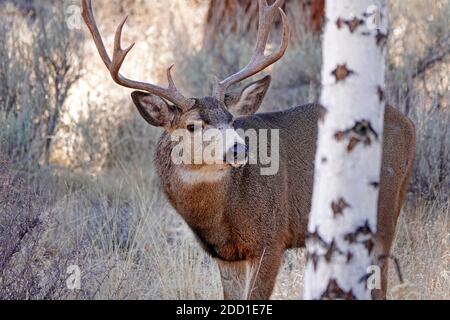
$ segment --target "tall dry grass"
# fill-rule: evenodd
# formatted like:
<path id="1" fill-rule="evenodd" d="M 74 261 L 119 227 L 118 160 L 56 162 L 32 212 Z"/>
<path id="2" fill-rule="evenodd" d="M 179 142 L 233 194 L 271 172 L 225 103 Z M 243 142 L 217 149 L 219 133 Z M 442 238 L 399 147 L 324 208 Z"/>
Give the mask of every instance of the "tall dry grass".
<path id="1" fill-rule="evenodd" d="M 118 89 L 110 80 L 91 42 L 84 41 L 79 59 L 86 60 L 81 71 L 84 77 L 75 83 L 66 102 L 55 133 L 51 165 L 26 169 L 14 157 L 0 166 L 0 298 L 12 299 L 220 299 L 222 295 L 219 274 L 214 261 L 202 251 L 185 223 L 166 203 L 153 169 L 152 156 L 160 131 L 149 127 L 135 112 L 126 90 Z M 393 30 L 390 41 L 388 92 L 390 102 L 408 114 L 416 124 L 418 136 L 417 161 L 407 203 L 400 217 L 393 254 L 400 262 L 404 283 L 399 283 L 397 275 L 391 269 L 389 297 L 393 299 L 450 299 L 450 239 L 449 210 L 450 164 L 449 127 L 450 119 L 448 83 L 448 56 L 413 78 L 422 62 L 426 62 L 438 42 L 447 49 L 445 21 L 450 17 L 448 1 L 440 0 L 425 7 L 420 0 L 407 1 L 392 0 Z M 176 61 L 176 81 L 191 95 L 208 95 L 212 75 L 223 76 L 247 62 L 252 45 L 238 35 L 224 35 L 223 49 L 202 50 L 202 15 L 206 10 L 206 2 L 182 0 L 159 1 L 144 0 L 139 2 L 127 1 L 96 5 L 100 28 L 111 48 L 114 27 L 126 10 L 132 16 L 124 34 L 124 42 L 139 41 L 123 72 L 134 77 L 164 84 L 164 69 Z M 283 60 L 271 69 L 274 81 L 264 105 L 263 110 L 278 110 L 316 100 L 319 94 L 321 55 L 319 38 L 305 32 Z M 273 299 L 297 299 L 301 297 L 305 254 L 303 250 L 288 251 L 278 279 Z M 66 268 L 71 265 L 78 265 L 82 271 L 81 290 L 70 291 L 66 285 Z M 17 140 L 0 138 L 7 155 L 16 155 L 23 144 L 13 144 Z M 5 125 L 18 134 L 27 135 L 26 120 L 19 125 L 8 120 Z M 22 95 L 23 105 L 39 115 L 39 111 L 33 102 L 34 95 Z M 17 65 L 23 61 L 21 56 L 9 56 Z M 24 85 L 34 83 L 32 78 L 22 77 Z M 40 146 L 43 136 L 39 135 L 35 144 Z M 75 30 L 76 36 L 82 38 L 82 30 Z M 6 110 L 0 99 L 0 113 Z M 412 34 L 421 34 L 419 42 Z M 2 124 L 0 136 L 6 127 Z"/>

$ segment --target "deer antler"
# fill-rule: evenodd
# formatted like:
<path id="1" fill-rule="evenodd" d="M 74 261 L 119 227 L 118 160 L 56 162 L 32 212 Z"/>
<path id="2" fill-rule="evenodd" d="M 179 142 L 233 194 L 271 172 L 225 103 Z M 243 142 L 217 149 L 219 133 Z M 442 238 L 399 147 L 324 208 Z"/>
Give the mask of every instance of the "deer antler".
<path id="1" fill-rule="evenodd" d="M 267 0 L 259 0 L 259 22 L 257 40 L 256 46 L 252 58 L 247 66 L 237 73 L 230 76 L 222 81 L 216 83 L 213 92 L 213 96 L 220 101 L 223 101 L 225 96 L 226 90 L 232 85 L 248 78 L 267 68 L 283 57 L 288 47 L 290 34 L 290 28 L 288 18 L 281 8 L 284 0 L 277 0 L 274 4 L 270 6 L 267 4 Z M 283 26 L 283 38 L 279 50 L 266 57 L 265 55 L 265 50 L 268 40 L 271 28 L 275 17 L 278 12 L 281 14 Z"/>
<path id="2" fill-rule="evenodd" d="M 110 73 L 113 80 L 120 85 L 128 88 L 142 90 L 154 94 L 167 100 L 173 103 L 183 110 L 188 110 L 193 106 L 194 101 L 186 98 L 179 92 L 174 83 L 171 73 L 173 65 L 167 69 L 167 76 L 169 85 L 168 88 L 161 87 L 148 83 L 131 80 L 120 74 L 121 67 L 127 55 L 135 45 L 133 44 L 126 49 L 122 49 L 121 44 L 121 39 L 123 27 L 128 17 L 124 18 L 117 28 L 115 35 L 113 56 L 112 61 L 105 48 L 104 43 L 99 31 L 94 17 L 91 0 L 82 0 L 82 16 L 91 33 L 98 51 L 103 61 Z"/>

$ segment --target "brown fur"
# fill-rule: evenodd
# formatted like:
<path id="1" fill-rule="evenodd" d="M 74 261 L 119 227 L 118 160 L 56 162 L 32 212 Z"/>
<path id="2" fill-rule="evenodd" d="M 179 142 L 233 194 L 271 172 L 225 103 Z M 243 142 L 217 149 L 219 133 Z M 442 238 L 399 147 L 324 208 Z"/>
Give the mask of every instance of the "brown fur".
<path id="1" fill-rule="evenodd" d="M 239 169 L 230 169 L 229 174 L 219 182 L 210 182 L 187 186 L 177 175 L 168 151 L 172 146 L 168 133 L 164 134 L 159 143 L 156 156 L 156 164 L 167 196 L 170 202 L 196 234 L 205 249 L 217 258 L 221 272 L 225 298 L 242 298 L 242 292 L 237 292 L 245 278 L 245 265 L 257 265 L 257 276 L 252 279 L 251 293 L 247 296 L 252 299 L 268 299 L 272 292 L 285 249 L 304 247 L 311 202 L 318 121 L 320 113 L 320 108 L 312 104 L 282 112 L 255 115 L 236 119 L 234 123 L 235 128 L 280 129 L 280 170 L 276 176 L 261 176 L 257 165 L 249 165 Z M 383 166 L 380 188 L 380 195 L 378 221 L 378 256 L 389 255 L 397 221 L 405 196 L 412 169 L 415 151 L 415 130 L 413 124 L 395 108 L 387 107 L 385 118 L 385 128 Z M 383 274 L 382 289 L 373 293 L 375 298 L 384 298 L 386 294 L 387 259 L 380 259 Z"/>

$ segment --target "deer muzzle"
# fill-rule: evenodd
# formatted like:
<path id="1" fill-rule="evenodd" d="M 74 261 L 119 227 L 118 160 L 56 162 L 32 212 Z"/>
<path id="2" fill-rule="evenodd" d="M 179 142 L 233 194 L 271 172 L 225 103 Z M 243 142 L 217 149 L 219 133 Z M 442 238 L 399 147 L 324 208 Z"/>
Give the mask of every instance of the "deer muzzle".
<path id="1" fill-rule="evenodd" d="M 224 158 L 225 162 L 233 167 L 238 168 L 245 166 L 248 162 L 249 156 L 249 150 L 244 141 L 235 130 L 229 129 L 227 130 Z"/>

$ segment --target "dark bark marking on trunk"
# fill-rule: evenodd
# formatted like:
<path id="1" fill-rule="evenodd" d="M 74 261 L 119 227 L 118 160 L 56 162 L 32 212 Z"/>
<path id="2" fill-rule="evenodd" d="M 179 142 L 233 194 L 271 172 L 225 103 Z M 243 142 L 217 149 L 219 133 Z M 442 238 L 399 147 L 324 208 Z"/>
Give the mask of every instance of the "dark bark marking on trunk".
<path id="1" fill-rule="evenodd" d="M 326 115 L 327 115 L 328 111 L 326 108 L 321 105 L 319 105 L 319 121 L 323 123 L 324 123 Z"/>
<path id="2" fill-rule="evenodd" d="M 345 292 L 337 283 L 338 282 L 334 279 L 330 279 L 330 280 L 326 289 L 324 293 L 322 294 L 321 299 L 324 300 L 335 300 L 339 299 L 344 300 L 356 300 L 356 298 L 351 289 L 349 292 Z"/>
<path id="3" fill-rule="evenodd" d="M 355 33 L 353 32 L 360 26 L 364 24 L 364 20 L 354 17 L 353 19 L 347 22 L 347 24 L 351 33 Z"/>
<path id="4" fill-rule="evenodd" d="M 340 16 L 336 22 L 337 27 L 339 30 L 343 28 L 345 24 L 345 20 L 342 18 Z"/>
<path id="5" fill-rule="evenodd" d="M 369 221 L 366 221 L 365 225 L 364 223 L 364 226 L 358 228 L 357 231 L 357 232 L 362 234 L 364 235 L 373 234 L 373 233 L 370 227 Z"/>
<path id="6" fill-rule="evenodd" d="M 354 74 L 355 72 L 349 69 L 346 63 L 342 65 L 338 65 L 335 70 L 332 71 L 332 75 L 336 78 L 336 82 L 342 81 L 346 79 L 348 77 Z"/>
<path id="7" fill-rule="evenodd" d="M 377 92 L 380 102 L 383 102 L 385 99 L 385 91 L 381 88 L 383 87 L 379 86 L 377 88 Z"/>
<path id="8" fill-rule="evenodd" d="M 340 142 L 345 139 L 346 134 L 344 133 L 346 132 L 340 131 L 336 133 L 335 136 L 334 136 L 337 141 Z"/>
<path id="9" fill-rule="evenodd" d="M 310 241 L 315 242 L 324 247 L 327 247 L 327 243 L 320 235 L 318 231 L 318 228 L 316 228 L 316 230 L 312 233 L 308 232 L 306 236 L 306 241 Z"/>
<path id="10" fill-rule="evenodd" d="M 307 255 L 307 260 L 308 262 L 311 261 L 313 265 L 313 268 L 316 273 L 317 269 L 317 264 L 318 266 L 319 257 L 317 253 L 315 252 L 312 253 Z"/>
<path id="11" fill-rule="evenodd" d="M 374 241 L 371 239 L 369 239 L 363 242 L 363 243 L 367 250 L 369 254 L 370 256 L 372 252 L 374 247 Z"/>
<path id="12" fill-rule="evenodd" d="M 380 185 L 380 183 L 378 182 L 371 182 L 370 185 L 371 186 L 376 189 L 378 189 Z"/>
<path id="13" fill-rule="evenodd" d="M 355 243 L 356 241 L 356 234 L 354 233 L 350 233 L 344 236 L 344 240 L 350 243 L 351 244 Z"/>
<path id="14" fill-rule="evenodd" d="M 357 239 L 358 235 L 367 235 L 372 234 L 373 236 L 373 233 L 369 225 L 369 223 L 370 222 L 366 221 L 365 225 L 357 228 L 354 233 L 350 233 L 346 235 L 345 235 L 344 239 L 349 242 L 352 243 L 354 243 Z"/>
<path id="15" fill-rule="evenodd" d="M 335 218 L 339 215 L 343 215 L 343 212 L 345 209 L 350 207 L 350 205 L 341 197 L 339 200 L 332 202 L 331 207 Z"/>
<path id="16" fill-rule="evenodd" d="M 350 141 L 347 147 L 347 151 L 350 152 L 354 150 L 354 149 L 360 141 L 357 138 L 353 137 L 350 140 Z"/>
<path id="17" fill-rule="evenodd" d="M 346 26 L 348 27 L 350 32 L 353 33 L 355 32 L 358 27 L 364 24 L 364 20 L 356 17 L 352 18 L 354 19 L 347 20 L 340 17 L 336 22 L 338 29 L 342 29 L 345 25 Z"/>
<path id="18" fill-rule="evenodd" d="M 375 234 L 374 234 L 369 225 L 369 223 L 367 220 L 364 226 L 362 226 L 358 227 L 353 233 L 349 233 L 344 236 L 344 240 L 350 243 L 351 244 L 358 242 L 362 244 L 365 246 L 368 251 L 370 256 L 374 246 L 374 242 L 373 239 Z M 369 239 L 366 238 L 361 241 L 361 240 L 358 241 L 358 238 L 360 235 L 365 236 L 371 235 Z"/>
<path id="19" fill-rule="evenodd" d="M 343 139 L 348 139 L 349 142 L 347 146 L 347 151 L 349 152 L 353 151 L 358 144 L 362 143 L 366 146 L 370 146 L 373 140 L 378 140 L 378 134 L 373 128 L 371 123 L 367 120 L 357 121 L 353 128 L 344 131 L 340 131 L 335 134 L 335 139 L 339 142 L 345 140 Z"/>
<path id="20" fill-rule="evenodd" d="M 378 137 L 378 133 L 373 129 L 371 122 L 370 122 L 366 120 L 362 120 L 364 121 L 357 122 L 353 128 L 352 129 L 353 133 L 354 133 L 358 136 L 363 139 L 363 140 L 366 145 L 370 145 L 371 143 L 371 136 L 372 134 L 377 141 Z"/>
<path id="21" fill-rule="evenodd" d="M 372 274 L 366 273 L 368 274 L 365 274 L 360 278 L 358 282 L 361 283 L 365 283 L 366 285 L 366 290 L 367 288 L 367 281 L 371 275 Z"/>
<path id="22" fill-rule="evenodd" d="M 353 258 L 353 254 L 350 252 L 347 253 L 347 258 L 346 262 L 349 263 Z"/>
<path id="23" fill-rule="evenodd" d="M 387 42 L 388 36 L 388 34 L 385 34 L 383 33 L 379 30 L 377 30 L 377 33 L 375 37 L 376 39 L 376 43 L 378 47 L 383 48 L 384 48 Z"/>
<path id="24" fill-rule="evenodd" d="M 324 256 L 327 263 L 330 263 L 333 257 L 336 253 L 339 254 L 343 255 L 344 254 L 337 246 L 335 240 L 333 240 L 329 245 L 326 253 L 325 256 Z"/>

